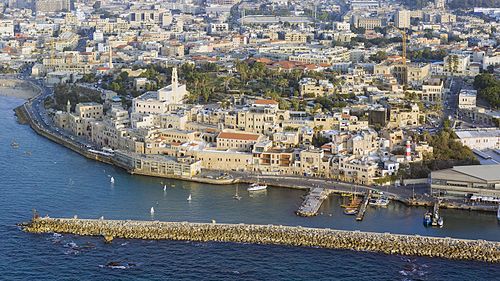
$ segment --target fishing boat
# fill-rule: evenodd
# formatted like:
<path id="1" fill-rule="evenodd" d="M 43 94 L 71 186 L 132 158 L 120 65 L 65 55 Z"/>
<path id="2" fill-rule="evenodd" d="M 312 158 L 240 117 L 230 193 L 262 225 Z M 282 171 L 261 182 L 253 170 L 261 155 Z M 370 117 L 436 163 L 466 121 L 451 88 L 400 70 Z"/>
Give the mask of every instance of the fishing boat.
<path id="1" fill-rule="evenodd" d="M 187 201 L 191 201 L 192 199 L 192 197 L 190 193 L 187 199 Z"/>
<path id="2" fill-rule="evenodd" d="M 114 177 L 112 177 L 111 176 L 110 181 L 113 185 L 115 182 L 115 181 Z"/>
<path id="3" fill-rule="evenodd" d="M 379 206 L 384 207 L 388 205 L 390 201 L 389 201 L 388 197 L 384 196 L 380 196 L 382 197 L 370 199 L 369 204 L 373 206 Z"/>
<path id="4" fill-rule="evenodd" d="M 345 215 L 356 215 L 358 213 L 358 209 L 356 208 L 345 208 L 344 211 L 343 211 Z"/>
<path id="5" fill-rule="evenodd" d="M 152 214 L 156 213 L 155 212 L 154 207 L 151 207 L 150 212 Z"/>
<path id="6" fill-rule="evenodd" d="M 241 200 L 241 198 L 243 197 L 239 196 L 238 191 L 238 186 L 236 186 L 236 191 L 234 197 L 233 195 L 233 199 L 237 200 Z"/>
<path id="7" fill-rule="evenodd" d="M 427 226 L 431 225 L 432 221 L 432 213 L 428 212 L 424 214 L 423 224 L 427 227 Z"/>
<path id="8" fill-rule="evenodd" d="M 344 208 L 356 208 L 356 209 L 360 206 L 361 202 L 358 197 L 357 197 L 353 194 L 351 194 L 351 198 L 350 202 L 346 204 L 342 204 L 341 207 Z"/>
<path id="9" fill-rule="evenodd" d="M 250 185 L 247 190 L 250 191 L 260 191 L 265 190 L 267 189 L 267 185 L 264 184 L 254 183 Z"/>

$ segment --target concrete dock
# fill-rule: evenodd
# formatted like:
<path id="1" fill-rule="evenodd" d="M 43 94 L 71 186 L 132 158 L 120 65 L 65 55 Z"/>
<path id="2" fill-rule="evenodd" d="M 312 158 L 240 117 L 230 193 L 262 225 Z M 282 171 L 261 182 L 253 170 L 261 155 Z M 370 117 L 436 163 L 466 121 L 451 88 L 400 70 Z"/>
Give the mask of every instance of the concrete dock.
<path id="1" fill-rule="evenodd" d="M 369 201 L 371 198 L 371 191 L 368 191 L 365 195 L 362 203 L 360 206 L 358 213 L 356 217 L 357 222 L 358 221 L 362 221 L 364 217 Z"/>
<path id="2" fill-rule="evenodd" d="M 316 216 L 323 202 L 330 194 L 330 190 L 320 187 L 313 187 L 310 191 L 306 196 L 302 204 L 296 212 L 297 215 L 306 217 L 311 216 Z"/>
<path id="3" fill-rule="evenodd" d="M 223 242 L 265 244 L 324 248 L 376 252 L 387 254 L 434 257 L 464 260 L 471 260 L 495 263 L 500 263 L 500 242 L 492 241 L 461 239 L 382 233 L 313 228 L 308 228 L 297 226 L 203 223 L 117 220 L 62 218 L 41 218 L 35 216 L 29 223 L 20 224 L 23 230 L 30 233 L 64 233 L 103 237 L 108 242 L 112 242 L 114 238 L 158 240 L 174 240 L 208 242 L 206 241 Z"/>

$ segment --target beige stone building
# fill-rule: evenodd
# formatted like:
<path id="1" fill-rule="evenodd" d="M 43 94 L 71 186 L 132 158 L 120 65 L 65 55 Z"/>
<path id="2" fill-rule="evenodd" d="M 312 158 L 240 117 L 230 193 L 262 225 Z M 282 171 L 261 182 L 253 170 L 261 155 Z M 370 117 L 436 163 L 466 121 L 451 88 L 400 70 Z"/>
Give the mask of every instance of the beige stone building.
<path id="1" fill-rule="evenodd" d="M 265 139 L 265 137 L 259 134 L 248 133 L 232 132 L 228 132 L 222 131 L 217 137 L 217 149 L 222 150 L 233 149 L 239 151 L 252 151 L 253 147 L 256 143 Z"/>

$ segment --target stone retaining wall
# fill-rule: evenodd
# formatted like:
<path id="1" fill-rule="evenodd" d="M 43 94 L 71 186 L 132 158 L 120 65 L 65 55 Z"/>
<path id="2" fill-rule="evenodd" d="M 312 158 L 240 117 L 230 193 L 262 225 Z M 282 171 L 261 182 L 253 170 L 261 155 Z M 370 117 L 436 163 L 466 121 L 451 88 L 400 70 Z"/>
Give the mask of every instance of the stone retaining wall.
<path id="1" fill-rule="evenodd" d="M 335 249 L 345 249 L 361 251 L 370 251 L 391 254 L 436 257 L 463 260 L 473 260 L 496 263 L 500 262 L 500 242 L 431 237 L 412 235 L 401 235 L 385 233 L 378 233 L 297 227 L 287 226 L 232 224 L 142 221 L 42 218 L 38 218 L 22 226 L 25 231 L 33 233 L 50 233 L 55 232 L 81 235 L 102 236 L 109 241 L 115 238 L 146 239 L 156 240 L 160 239 L 177 240 L 229 242 L 316 247 Z"/>

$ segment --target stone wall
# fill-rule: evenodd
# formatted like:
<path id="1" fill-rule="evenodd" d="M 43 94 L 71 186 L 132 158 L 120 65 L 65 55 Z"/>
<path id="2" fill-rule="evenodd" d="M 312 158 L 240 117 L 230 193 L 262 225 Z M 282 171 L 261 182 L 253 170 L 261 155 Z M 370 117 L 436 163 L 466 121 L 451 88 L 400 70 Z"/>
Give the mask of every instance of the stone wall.
<path id="1" fill-rule="evenodd" d="M 335 249 L 345 249 L 361 251 L 369 251 L 392 254 L 435 257 L 464 260 L 475 260 L 495 263 L 500 262 L 500 242 L 431 237 L 412 235 L 401 235 L 385 233 L 378 233 L 297 227 L 289 226 L 230 224 L 142 221 L 42 218 L 37 218 L 22 226 L 25 231 L 33 233 L 48 233 L 57 232 L 81 235 L 104 236 L 109 242 L 114 238 L 149 239 L 231 242 L 316 247 Z"/>

